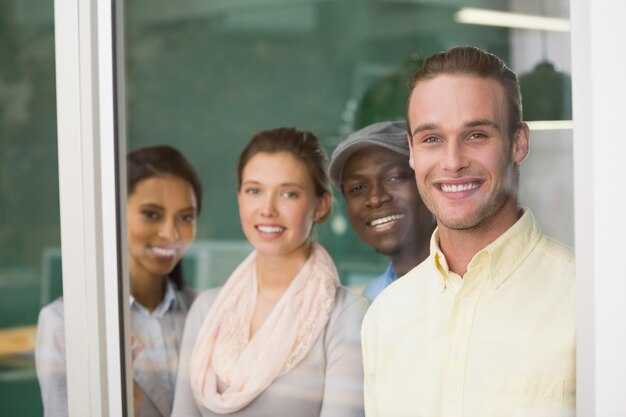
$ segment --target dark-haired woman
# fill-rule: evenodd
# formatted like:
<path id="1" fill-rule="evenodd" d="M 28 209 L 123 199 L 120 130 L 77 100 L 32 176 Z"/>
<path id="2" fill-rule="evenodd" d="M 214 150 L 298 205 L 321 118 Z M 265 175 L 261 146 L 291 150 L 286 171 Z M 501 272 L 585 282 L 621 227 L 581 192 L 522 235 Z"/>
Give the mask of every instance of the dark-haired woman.
<path id="1" fill-rule="evenodd" d="M 226 415 L 236 417 L 282 416 L 299 417 L 342 417 L 363 415 L 363 374 L 359 332 L 366 305 L 364 301 L 341 286 L 332 260 L 323 247 L 312 239 L 313 226 L 329 216 L 331 205 L 330 183 L 327 172 L 327 158 L 314 134 L 293 129 L 282 128 L 256 133 L 241 155 L 238 167 L 238 199 L 240 218 L 244 234 L 255 250 L 233 273 L 222 288 L 209 290 L 200 295 L 190 312 L 184 334 L 174 407 L 172 416 L 179 417 Z"/>
<path id="2" fill-rule="evenodd" d="M 168 146 L 157 146 L 137 150 L 129 154 L 127 160 L 128 184 L 128 198 L 127 202 L 131 327 L 133 338 L 143 348 L 133 361 L 134 381 L 141 392 L 140 413 L 141 417 L 170 417 L 174 394 L 180 343 L 187 313 L 195 296 L 194 292 L 184 285 L 180 260 L 196 234 L 196 218 L 201 209 L 202 189 L 201 184 L 193 168 L 180 152 Z M 46 417 L 67 416 L 67 396 L 63 298 L 61 297 L 42 309 L 39 315 L 36 352 L 36 365 Z"/>

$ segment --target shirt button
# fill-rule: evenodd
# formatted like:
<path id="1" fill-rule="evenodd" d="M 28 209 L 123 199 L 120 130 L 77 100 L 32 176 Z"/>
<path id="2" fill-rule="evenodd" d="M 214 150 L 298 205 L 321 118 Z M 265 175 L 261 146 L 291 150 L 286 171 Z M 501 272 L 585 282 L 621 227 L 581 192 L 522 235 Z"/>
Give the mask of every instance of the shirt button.
<path id="1" fill-rule="evenodd" d="M 462 297 L 461 300 L 461 304 L 463 305 L 467 305 L 468 301 L 467 297 Z"/>

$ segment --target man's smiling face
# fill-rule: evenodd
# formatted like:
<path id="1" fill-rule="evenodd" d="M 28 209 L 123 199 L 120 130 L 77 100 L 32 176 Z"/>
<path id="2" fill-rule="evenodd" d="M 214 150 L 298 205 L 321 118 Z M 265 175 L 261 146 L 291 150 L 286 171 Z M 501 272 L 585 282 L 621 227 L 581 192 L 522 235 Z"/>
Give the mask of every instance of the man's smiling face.
<path id="1" fill-rule="evenodd" d="M 411 152 L 411 159 L 420 193 L 427 207 L 433 212 L 441 227 L 458 230 L 470 229 L 484 224 L 497 215 L 501 208 L 516 194 L 517 172 L 516 164 L 524 159 L 528 150 L 528 137 L 526 128 L 517 130 L 513 141 L 509 137 L 508 112 L 503 88 L 496 80 L 467 75 L 444 74 L 428 80 L 420 81 L 413 90 L 409 102 L 408 115 L 412 137 L 409 141 Z"/>
<path id="2" fill-rule="evenodd" d="M 423 234 L 432 231 L 432 215 L 423 204 L 416 187 L 414 174 L 409 165 L 408 157 L 380 146 L 370 146 L 354 153 L 345 165 L 342 175 L 342 190 L 347 202 L 348 213 L 354 230 L 365 243 L 384 255 L 392 256 L 404 251 L 411 250 L 416 251 L 423 240 Z"/>

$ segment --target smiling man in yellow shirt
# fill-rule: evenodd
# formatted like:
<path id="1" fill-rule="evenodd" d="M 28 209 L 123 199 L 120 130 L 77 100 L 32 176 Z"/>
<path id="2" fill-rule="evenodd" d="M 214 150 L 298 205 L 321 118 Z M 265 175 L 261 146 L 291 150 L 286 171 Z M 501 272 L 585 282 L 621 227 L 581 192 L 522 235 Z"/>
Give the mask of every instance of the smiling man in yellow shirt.
<path id="1" fill-rule="evenodd" d="M 437 227 L 431 238 L 429 257 L 400 280 L 393 283 L 374 301 L 365 318 L 362 331 L 365 374 L 365 402 L 367 417 L 457 417 L 543 417 L 572 416 L 575 409 L 575 301 L 574 258 L 571 250 L 543 235 L 529 210 L 520 209 L 517 196 L 520 164 L 528 153 L 529 131 L 521 116 L 521 99 L 516 75 L 497 57 L 474 47 L 459 47 L 429 57 L 413 77 L 407 113 L 411 164 L 422 199 L 436 217 Z"/>

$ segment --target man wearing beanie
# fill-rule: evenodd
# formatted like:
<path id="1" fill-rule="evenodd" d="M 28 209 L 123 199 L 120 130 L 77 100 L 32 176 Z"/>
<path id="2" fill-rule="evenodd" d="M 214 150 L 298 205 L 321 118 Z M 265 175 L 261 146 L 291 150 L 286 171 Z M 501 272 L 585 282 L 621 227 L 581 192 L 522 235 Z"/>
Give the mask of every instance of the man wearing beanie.
<path id="1" fill-rule="evenodd" d="M 390 259 L 390 263 L 386 271 L 367 286 L 363 295 L 371 302 L 383 289 L 417 265 L 428 256 L 429 240 L 434 227 L 433 217 L 423 203 L 417 190 L 414 173 L 409 164 L 409 151 L 406 124 L 402 122 L 383 122 L 370 125 L 349 135 L 333 152 L 330 164 L 330 176 L 342 193 L 346 200 L 348 213 L 352 226 L 362 241 Z"/>

